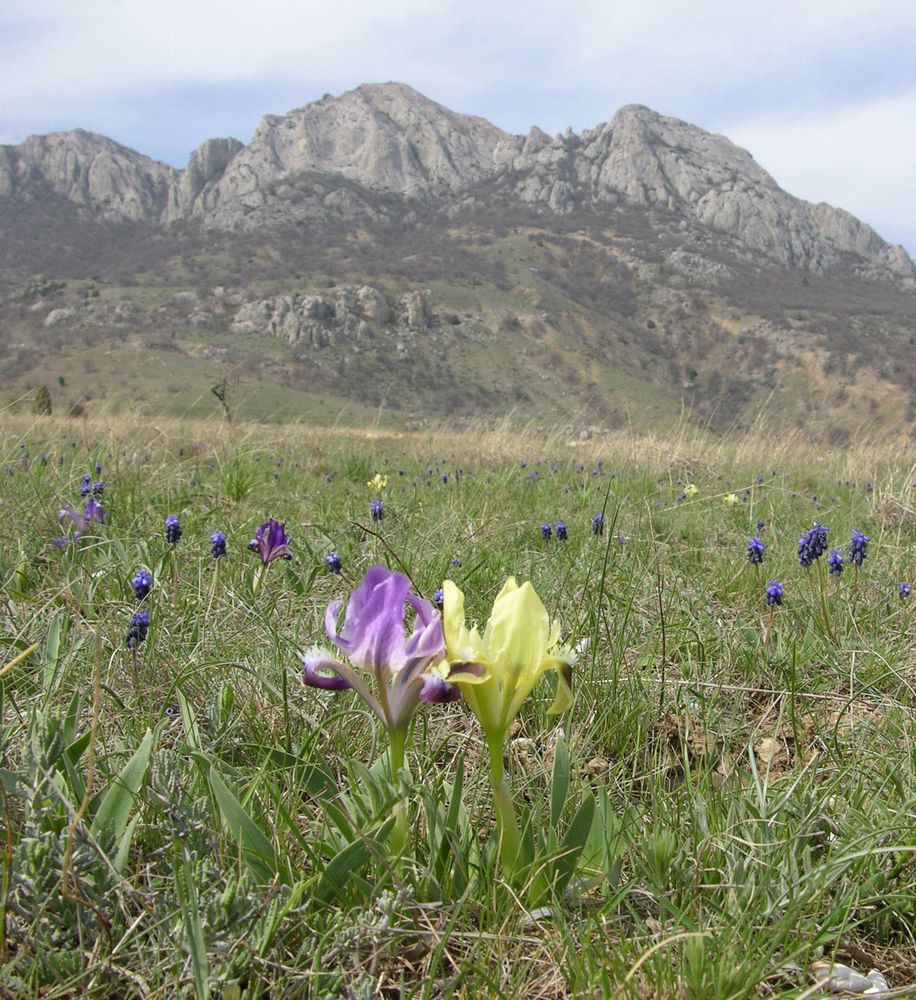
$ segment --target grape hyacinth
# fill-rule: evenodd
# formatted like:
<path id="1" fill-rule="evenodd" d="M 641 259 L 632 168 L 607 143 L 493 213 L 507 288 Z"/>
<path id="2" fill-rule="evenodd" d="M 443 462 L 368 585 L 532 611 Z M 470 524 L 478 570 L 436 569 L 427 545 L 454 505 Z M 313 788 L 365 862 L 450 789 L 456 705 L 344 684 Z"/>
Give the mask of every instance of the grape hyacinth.
<path id="1" fill-rule="evenodd" d="M 783 585 L 777 580 L 770 580 L 765 589 L 765 602 L 767 606 L 771 607 L 782 604 L 783 592 Z"/>
<path id="2" fill-rule="evenodd" d="M 339 554 L 335 552 L 330 552 L 325 558 L 326 565 L 331 573 L 335 575 L 340 575 L 342 568 L 342 562 Z"/>
<path id="3" fill-rule="evenodd" d="M 433 593 L 432 598 L 433 604 L 442 611 L 444 600 L 444 592 L 443 588 L 437 588 Z"/>
<path id="4" fill-rule="evenodd" d="M 844 564 L 843 551 L 839 548 L 835 548 L 830 551 L 827 562 L 829 574 L 838 577 L 842 575 Z"/>
<path id="5" fill-rule="evenodd" d="M 867 546 L 871 538 L 861 531 L 855 528 L 852 532 L 851 543 L 849 547 L 849 555 L 850 561 L 860 568 L 867 555 Z"/>
<path id="6" fill-rule="evenodd" d="M 899 583 L 897 588 L 900 599 L 905 600 L 909 598 L 911 593 L 911 587 L 909 583 L 905 581 Z"/>
<path id="7" fill-rule="evenodd" d="M 827 537 L 829 529 L 815 520 L 813 527 L 800 538 L 798 544 L 798 556 L 800 564 L 807 568 L 827 550 Z"/>
<path id="8" fill-rule="evenodd" d="M 555 527 L 556 531 L 556 536 L 558 541 L 568 541 L 568 527 L 566 523 L 561 521 L 557 523 Z"/>
<path id="9" fill-rule="evenodd" d="M 748 563 L 758 565 L 762 563 L 765 551 L 765 545 L 759 536 L 752 536 L 749 541 L 747 547 Z"/>
<path id="10" fill-rule="evenodd" d="M 552 525 L 549 523 L 545 523 L 541 525 L 541 535 L 543 540 L 549 542 L 552 536 Z"/>
<path id="11" fill-rule="evenodd" d="M 136 572 L 130 583 L 135 596 L 139 600 L 143 600 L 149 594 L 153 584 L 153 575 L 146 567 L 140 567 Z"/>
<path id="12" fill-rule="evenodd" d="M 592 516 L 592 531 L 595 536 L 602 536 L 604 532 L 604 515 L 601 511 Z"/>
<path id="13" fill-rule="evenodd" d="M 128 648 L 134 650 L 146 639 L 149 627 L 149 612 L 146 608 L 132 616 L 131 621 L 125 636 L 125 641 Z"/>
<path id="14" fill-rule="evenodd" d="M 226 537 L 224 533 L 217 530 L 210 537 L 212 559 L 217 560 L 223 557 L 226 553 Z"/>
<path id="15" fill-rule="evenodd" d="M 384 505 L 383 501 L 378 499 L 374 499 L 369 502 L 370 515 L 373 521 L 380 521 L 385 517 Z"/>
<path id="16" fill-rule="evenodd" d="M 165 518 L 165 540 L 170 545 L 176 544 L 182 536 L 182 530 L 178 516 L 174 514 L 172 514 Z"/>
<path id="17" fill-rule="evenodd" d="M 758 531 L 762 531 L 765 527 L 765 523 L 763 519 L 758 519 L 756 523 L 756 527 Z"/>
<path id="18" fill-rule="evenodd" d="M 91 475 L 87 473 L 83 475 L 79 491 L 81 496 L 88 496 L 91 492 Z"/>

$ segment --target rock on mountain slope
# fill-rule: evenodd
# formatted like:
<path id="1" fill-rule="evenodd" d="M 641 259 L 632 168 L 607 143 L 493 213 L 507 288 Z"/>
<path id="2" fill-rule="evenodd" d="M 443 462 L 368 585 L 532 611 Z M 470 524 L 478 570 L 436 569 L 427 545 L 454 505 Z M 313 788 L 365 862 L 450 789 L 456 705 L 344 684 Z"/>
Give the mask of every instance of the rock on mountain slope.
<path id="1" fill-rule="evenodd" d="M 182 173 L 126 148 L 107 138 L 81 130 L 28 137 L 19 146 L 0 146 L 0 195 L 32 201 L 48 193 L 56 194 L 90 210 L 100 219 L 142 221 L 160 218 L 165 210 L 170 192 L 179 182 Z"/>
<path id="2" fill-rule="evenodd" d="M 578 135 L 570 132 L 551 141 L 542 133 L 532 133 L 511 165 L 519 177 L 515 190 L 524 201 L 546 202 L 560 212 L 584 203 L 595 205 L 625 203 L 677 212 L 691 221 L 736 238 L 744 246 L 788 266 L 820 272 L 836 271 L 844 254 L 855 254 L 879 273 L 886 271 L 911 280 L 916 276 L 913 264 L 902 247 L 889 246 L 870 228 L 843 211 L 824 204 L 814 205 L 785 193 L 749 154 L 723 137 L 710 134 L 674 118 L 664 117 L 642 106 L 622 107 L 610 122 Z"/>
<path id="3" fill-rule="evenodd" d="M 39 197 L 43 186 L 109 219 L 145 220 L 165 224 L 190 218 L 208 228 L 253 231 L 297 219 L 399 221 L 415 202 L 454 212 L 465 198 L 484 199 L 498 193 L 560 213 L 586 207 L 600 213 L 625 204 L 678 214 L 686 225 L 704 227 L 728 237 L 738 250 L 755 252 L 788 267 L 829 274 L 846 269 L 916 288 L 916 266 L 903 249 L 885 243 L 872 229 L 838 208 L 807 203 L 784 192 L 748 153 L 724 138 L 637 105 L 623 108 L 608 122 L 579 134 L 569 131 L 553 139 L 537 128 L 525 136 L 512 136 L 481 118 L 453 113 L 402 84 L 365 85 L 338 97 L 328 96 L 282 116 L 266 116 L 247 147 L 234 139 L 209 140 L 195 151 L 186 170 L 177 171 L 98 136 L 79 131 L 31 138 L 18 147 L 0 147 L 0 196 Z M 370 192 L 395 199 L 402 212 L 386 214 L 371 206 Z"/>

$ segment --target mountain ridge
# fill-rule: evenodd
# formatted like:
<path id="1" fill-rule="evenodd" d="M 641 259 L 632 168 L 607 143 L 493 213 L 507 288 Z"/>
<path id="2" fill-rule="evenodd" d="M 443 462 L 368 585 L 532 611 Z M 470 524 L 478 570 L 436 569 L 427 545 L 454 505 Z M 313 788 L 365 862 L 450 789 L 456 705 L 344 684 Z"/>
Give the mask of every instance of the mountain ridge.
<path id="1" fill-rule="evenodd" d="M 370 85 L 264 119 L 248 145 L 233 138 L 206 139 L 181 171 L 88 131 L 52 134 L 0 149 L 0 374 L 8 406 L 47 385 L 56 411 L 213 414 L 212 386 L 230 384 L 234 412 L 256 418 L 325 420 L 332 408 L 365 425 L 380 414 L 404 427 L 442 419 L 502 419 L 510 409 L 520 419 L 597 433 L 626 424 L 663 430 L 684 415 L 720 430 L 751 426 L 768 410 L 775 427 L 840 444 L 861 431 L 916 435 L 916 308 L 912 261 L 846 212 L 788 196 L 748 153 L 728 140 L 638 105 L 629 105 L 595 128 L 551 136 L 537 127 L 513 136 L 479 117 L 454 113 L 403 84 Z"/>
<path id="2" fill-rule="evenodd" d="M 268 229 L 284 219 L 290 200 L 302 203 L 301 216 L 310 221 L 317 217 L 359 219 L 372 213 L 356 190 L 333 186 L 336 179 L 404 202 L 398 221 L 418 202 L 441 204 L 442 211 L 459 212 L 462 200 L 477 198 L 479 189 L 559 214 L 586 208 L 602 214 L 621 204 L 679 214 L 687 225 L 709 228 L 786 267 L 829 275 L 851 267 L 872 278 L 916 289 L 916 266 L 902 247 L 892 245 L 848 212 L 823 203 L 812 204 L 786 193 L 749 153 L 725 138 L 635 103 L 621 108 L 607 121 L 577 134 L 570 129 L 552 138 L 535 125 L 526 136 L 509 134 L 480 116 L 455 113 L 403 83 L 365 84 L 337 97 L 328 95 L 281 115 L 265 115 L 248 145 L 235 138 L 207 139 L 193 151 L 184 170 L 171 167 L 97 134 L 79 130 L 29 137 L 18 146 L 0 146 L 0 197 L 35 198 L 45 189 L 59 194 L 100 219 L 168 225 L 187 222 L 223 231 Z"/>

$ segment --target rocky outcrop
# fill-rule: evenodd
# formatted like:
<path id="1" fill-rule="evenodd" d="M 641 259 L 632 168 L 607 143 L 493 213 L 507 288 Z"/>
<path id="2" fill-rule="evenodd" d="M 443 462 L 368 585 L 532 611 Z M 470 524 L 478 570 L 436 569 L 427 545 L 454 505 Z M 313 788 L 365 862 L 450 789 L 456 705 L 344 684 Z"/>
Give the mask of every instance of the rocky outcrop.
<path id="1" fill-rule="evenodd" d="M 166 214 L 166 218 L 179 218 L 192 212 L 196 203 L 205 206 L 218 200 L 213 194 L 213 188 L 219 183 L 232 159 L 245 145 L 233 137 L 206 140 L 192 153 L 187 167 L 172 185 Z"/>
<path id="2" fill-rule="evenodd" d="M 329 96 L 282 116 L 265 116 L 251 143 L 236 158 L 218 187 L 220 204 L 241 198 L 283 176 L 306 172 L 339 175 L 370 189 L 407 196 L 457 192 L 494 173 L 501 166 L 500 147 L 513 145 L 513 138 L 483 119 L 457 114 L 428 99 L 405 85 L 393 83 L 358 88 L 338 98 Z"/>
<path id="3" fill-rule="evenodd" d="M 575 207 L 624 204 L 662 209 L 734 238 L 739 244 L 785 265 L 820 272 L 836 271 L 849 253 L 862 259 L 863 267 L 877 277 L 892 275 L 916 284 L 916 268 L 902 247 L 890 247 L 869 227 L 843 211 L 824 204 L 814 205 L 785 193 L 748 153 L 722 136 L 713 135 L 677 119 L 664 117 L 642 106 L 626 106 L 610 122 L 578 135 L 568 132 L 545 144 L 543 133 L 529 137 L 512 164 L 517 195 L 528 202 L 545 202 L 559 212 Z"/>
<path id="4" fill-rule="evenodd" d="M 171 187 L 178 182 L 179 172 L 168 166 L 141 155 L 102 136 L 80 130 L 28 137 L 21 145 L 0 147 L 0 195 L 37 199 L 45 192 L 51 192 L 89 209 L 97 216 L 106 220 L 159 221 L 165 209 Z"/>
<path id="5" fill-rule="evenodd" d="M 559 214 L 586 207 L 599 214 L 622 204 L 673 213 L 686 224 L 722 234 L 734 249 L 758 253 L 787 267 L 827 273 L 847 269 L 916 288 L 916 267 L 903 248 L 888 245 L 869 227 L 842 210 L 823 204 L 813 205 L 785 193 L 748 153 L 724 138 L 637 105 L 622 108 L 610 121 L 577 135 L 571 130 L 552 138 L 536 127 L 526 136 L 512 136 L 481 118 L 452 112 L 402 84 L 365 85 L 338 97 L 328 96 L 282 116 L 266 116 L 247 147 L 233 139 L 208 140 L 194 152 L 185 171 L 176 171 L 99 136 L 79 131 L 31 138 L 18 147 L 0 147 L 0 197 L 37 197 L 47 189 L 94 210 L 102 218 L 166 222 L 192 218 L 207 227 L 244 231 L 317 221 L 343 223 L 407 221 L 411 204 L 421 201 L 453 217 L 484 202 L 494 189 Z M 404 206 L 399 214 L 378 203 L 379 195 Z"/>
<path id="6" fill-rule="evenodd" d="M 342 286 L 329 295 L 290 293 L 244 303 L 237 311 L 232 321 L 232 328 L 237 332 L 279 337 L 290 344 L 321 348 L 334 345 L 341 339 L 357 342 L 381 336 L 390 337 L 394 342 L 428 328 L 436 322 L 423 295 L 420 291 L 410 292 L 392 305 L 380 290 L 368 286 Z"/>

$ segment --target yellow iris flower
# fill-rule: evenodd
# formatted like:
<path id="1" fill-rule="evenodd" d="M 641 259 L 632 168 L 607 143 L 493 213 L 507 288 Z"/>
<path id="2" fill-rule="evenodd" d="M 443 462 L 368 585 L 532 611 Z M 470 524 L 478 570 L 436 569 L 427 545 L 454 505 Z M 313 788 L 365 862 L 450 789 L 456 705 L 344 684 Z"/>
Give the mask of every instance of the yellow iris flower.
<path id="1" fill-rule="evenodd" d="M 684 491 L 685 495 L 692 498 L 696 496 L 699 491 L 696 485 L 691 483 L 685 486 Z"/>
<path id="2" fill-rule="evenodd" d="M 387 486 L 388 479 L 387 475 L 383 477 L 380 474 L 376 473 L 373 479 L 369 480 L 366 485 L 375 492 L 379 492 Z"/>
<path id="3" fill-rule="evenodd" d="M 572 705 L 571 670 L 576 656 L 571 649 L 560 645 L 560 624 L 550 622 L 545 608 L 529 581 L 519 585 L 514 577 L 509 577 L 495 600 L 483 636 L 465 624 L 464 593 L 451 581 L 445 580 L 443 587 L 443 622 L 447 655 L 451 668 L 449 680 L 462 685 L 469 705 L 481 723 L 488 739 L 501 743 L 514 717 L 542 674 L 553 669 L 558 677 L 556 697 L 548 712 L 560 715 Z M 482 675 L 461 669 L 462 665 L 484 666 Z"/>
<path id="4" fill-rule="evenodd" d="M 575 656 L 571 650 L 559 645 L 560 629 L 558 622 L 551 623 L 545 608 L 529 581 L 519 586 L 515 578 L 509 577 L 494 602 L 491 614 L 482 637 L 475 626 L 469 629 L 465 621 L 464 595 L 453 582 L 446 580 L 443 585 L 443 625 L 450 682 L 462 685 L 466 700 L 481 724 L 487 743 L 499 840 L 499 852 L 504 872 L 511 881 L 520 881 L 522 870 L 522 838 L 505 773 L 503 750 L 509 727 L 520 707 L 543 673 L 553 669 L 559 677 L 556 696 L 549 712 L 556 714 L 566 711 L 572 704 L 571 671 Z"/>

